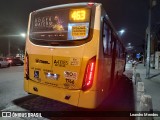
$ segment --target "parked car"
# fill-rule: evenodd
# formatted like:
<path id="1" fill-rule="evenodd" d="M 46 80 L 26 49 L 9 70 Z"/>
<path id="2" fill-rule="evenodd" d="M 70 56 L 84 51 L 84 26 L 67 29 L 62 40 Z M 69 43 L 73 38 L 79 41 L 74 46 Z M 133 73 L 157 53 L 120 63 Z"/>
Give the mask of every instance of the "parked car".
<path id="1" fill-rule="evenodd" d="M 14 58 L 10 57 L 7 57 L 6 59 L 10 64 L 11 66 L 12 59 Z"/>
<path id="2" fill-rule="evenodd" d="M 0 68 L 3 67 L 10 67 L 11 64 L 8 62 L 6 58 L 2 57 L 0 57 Z"/>
<path id="3" fill-rule="evenodd" d="M 8 60 L 12 66 L 17 65 L 23 65 L 25 63 L 23 61 L 18 58 L 12 58 L 8 59 Z"/>

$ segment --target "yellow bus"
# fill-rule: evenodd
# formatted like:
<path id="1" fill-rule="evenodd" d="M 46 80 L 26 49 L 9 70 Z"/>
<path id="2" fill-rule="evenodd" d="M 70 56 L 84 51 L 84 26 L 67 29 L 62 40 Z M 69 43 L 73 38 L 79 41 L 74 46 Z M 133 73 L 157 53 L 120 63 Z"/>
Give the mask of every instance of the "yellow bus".
<path id="1" fill-rule="evenodd" d="M 26 41 L 25 55 L 24 76 L 24 90 L 29 93 L 38 95 L 69 104 L 80 107 L 87 108 L 95 108 L 101 104 L 101 103 L 109 93 L 111 88 L 115 86 L 120 77 L 123 73 L 125 66 L 125 49 L 107 15 L 105 11 L 100 3 L 71 3 L 73 4 L 68 4 L 49 7 L 34 11 L 30 15 L 29 20 L 28 31 Z"/>

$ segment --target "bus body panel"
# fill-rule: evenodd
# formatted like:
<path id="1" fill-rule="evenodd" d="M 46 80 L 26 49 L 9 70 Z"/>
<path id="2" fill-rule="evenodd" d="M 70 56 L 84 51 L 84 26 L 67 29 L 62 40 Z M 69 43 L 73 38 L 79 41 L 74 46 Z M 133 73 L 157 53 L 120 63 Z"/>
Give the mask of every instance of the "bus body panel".
<path id="1" fill-rule="evenodd" d="M 103 91 L 88 91 L 84 92 L 80 90 L 69 90 L 61 88 L 59 88 L 47 85 L 39 84 L 35 83 L 37 82 L 31 81 L 25 80 L 25 82 L 27 81 L 29 83 L 29 87 L 27 91 L 27 92 L 38 95 L 52 99 L 66 103 L 72 105 L 85 108 L 92 108 L 92 109 L 97 107 L 101 103 L 105 96 L 105 92 Z M 37 91 L 34 90 L 36 87 Z M 66 98 L 69 97 L 69 99 Z"/>
<path id="2" fill-rule="evenodd" d="M 63 48 L 64 47 L 58 48 L 59 47 L 54 48 L 50 48 L 37 46 L 35 50 L 33 52 L 32 50 L 34 49 L 34 45 L 28 45 L 28 50 L 26 50 L 29 57 L 29 71 L 30 79 L 41 83 L 48 84 L 59 87 L 71 89 L 81 89 L 83 81 L 85 71 L 87 63 L 89 59 L 95 56 L 97 56 L 97 45 L 98 37 L 94 37 L 93 35 L 93 40 L 83 45 L 77 47 L 73 47 Z M 65 72 L 69 72 L 74 73 L 76 74 L 76 78 L 70 81 L 69 81 L 65 79 L 70 79 L 67 77 L 65 78 Z M 56 74 L 60 75 L 59 76 L 58 80 L 50 79 L 51 78 L 46 78 L 46 75 L 47 73 Z M 94 34 L 96 35 L 94 36 L 98 36 L 99 32 L 95 30 Z M 38 77 L 35 76 L 35 75 L 38 70 Z M 30 44 L 30 41 L 27 41 L 27 44 Z M 77 62 L 75 64 L 74 61 L 75 58 Z M 48 54 L 50 55 L 46 55 L 46 53 Z"/>
<path id="3" fill-rule="evenodd" d="M 23 87 L 24 85 L 24 91 L 25 91 L 29 93 L 28 90 L 29 92 L 29 80 L 27 80 L 24 76 L 24 82 Z M 25 74 L 24 75 L 25 77 Z"/>
<path id="4" fill-rule="evenodd" d="M 28 82 L 29 86 L 28 90 L 25 89 L 27 92 L 50 98 L 70 104 L 81 107 L 90 108 L 94 108 L 96 104 L 100 104 L 101 99 L 97 100 L 95 105 L 95 99 L 97 95 L 94 94 L 98 94 L 96 90 L 97 90 L 98 86 L 97 85 L 101 86 L 102 89 L 102 85 L 97 83 L 103 81 L 98 77 L 97 72 L 99 70 L 96 70 L 93 84 L 89 91 L 87 91 L 87 94 L 83 92 L 81 92 L 80 96 L 84 98 L 85 99 L 80 99 L 80 101 L 78 104 L 79 99 L 79 92 L 77 92 L 74 95 L 75 91 L 82 91 L 81 89 L 83 81 L 85 71 L 88 60 L 95 56 L 96 56 L 96 65 L 97 67 L 99 60 L 98 55 L 99 49 L 98 51 L 99 41 L 99 32 L 100 26 L 99 24 L 100 14 L 98 11 L 97 13 L 99 17 L 95 26 L 96 30 L 94 28 L 93 33 L 92 40 L 84 45 L 72 47 L 44 47 L 37 45 L 36 46 L 28 40 L 26 42 L 27 49 L 26 50 L 29 57 L 29 62 L 30 60 L 29 67 L 30 80 Z M 78 64 L 80 64 L 78 69 L 79 77 L 79 83 L 77 83 L 78 87 L 76 88 L 80 90 L 74 90 L 64 89 L 64 87 L 60 86 L 56 86 L 55 83 L 51 82 L 43 84 L 45 82 L 39 82 L 36 78 L 35 80 L 34 71 L 35 71 L 39 69 L 41 73 L 45 69 L 53 71 L 61 71 L 60 70 L 57 66 L 57 70 L 56 69 L 56 67 L 54 67 L 54 61 L 56 56 L 58 60 L 58 58 L 61 59 L 68 59 L 67 61 L 69 62 L 69 59 L 73 58 L 79 58 L 81 63 Z M 40 59 L 44 61 L 48 61 L 46 62 L 51 64 L 44 64 L 40 65 L 40 63 L 36 63 L 36 59 Z M 42 75 L 38 77 L 42 80 L 39 81 L 47 81 L 45 77 L 43 72 Z M 66 95 L 71 95 L 72 100 L 65 100 L 65 96 L 68 96 Z M 86 101 L 86 97 L 87 98 L 94 98 L 89 101 Z M 68 69 L 70 71 L 72 70 L 72 66 L 69 66 Z M 34 87 L 35 87 L 39 90 L 38 91 L 34 91 Z M 56 94 L 50 95 L 53 90 Z M 27 83 L 28 80 L 25 80 L 25 83 Z M 65 71 L 63 68 L 61 72 Z M 96 79 L 100 79 L 97 82 Z M 47 91 L 50 91 L 47 95 Z M 68 92 L 69 90 L 69 94 L 65 94 Z M 52 56 L 48 55 L 52 54 Z M 100 8 L 101 7 L 97 8 L 100 9 Z M 84 103 L 86 104 L 81 104 Z"/>
<path id="5" fill-rule="evenodd" d="M 101 91 L 97 90 L 95 91 L 89 91 L 83 92 L 85 91 L 80 91 L 80 94 L 78 106 L 80 107 L 89 108 L 93 108 L 91 109 L 98 107 L 102 102 L 106 96 L 106 95 L 105 91 Z"/>
<path id="6" fill-rule="evenodd" d="M 112 57 L 105 57 L 103 49 L 103 37 L 102 33 L 103 23 L 103 18 L 106 14 L 102 8 L 102 4 L 95 4 L 95 15 L 91 15 L 91 19 L 94 19 L 94 24 L 91 24 L 90 31 L 92 31 L 92 36 L 86 39 L 91 39 L 90 41 L 81 45 L 75 46 L 48 46 L 36 45 L 31 42 L 27 36 L 26 43 L 26 49 L 25 51 L 29 58 L 29 79 L 24 78 L 24 88 L 26 92 L 39 95 L 76 106 L 80 107 L 89 108 L 96 108 L 105 98 L 109 93 L 111 84 L 116 84 L 117 80 L 111 78 L 111 70 L 113 59 Z M 85 91 L 84 92 L 83 87 L 84 77 L 86 73 L 86 69 L 89 61 L 91 58 L 96 57 L 95 69 L 94 74 L 93 82 L 92 87 Z M 124 67 L 124 60 L 119 58 L 115 57 L 115 67 L 113 72 L 115 72 L 113 78 L 116 78 L 117 71 L 120 76 L 123 72 L 121 67 Z M 26 69 L 26 62 L 24 66 Z M 30 25 L 30 19 L 29 22 Z M 29 35 L 29 30 L 28 33 Z"/>
<path id="7" fill-rule="evenodd" d="M 30 80 L 29 83 L 29 87 L 28 92 L 34 94 L 46 97 L 52 99 L 66 103 L 71 104 L 75 106 L 77 106 L 78 102 L 79 94 L 80 90 L 69 90 L 61 88 L 54 87 L 49 85 L 40 84 Z M 34 90 L 37 89 L 36 91 Z M 69 100 L 68 98 L 69 96 Z"/>
<path id="8" fill-rule="evenodd" d="M 74 58 L 70 57 L 54 56 L 46 56 L 31 54 L 29 54 L 30 60 L 30 61 L 34 61 L 30 63 L 30 79 L 37 81 L 44 84 L 48 84 L 59 87 L 64 87 L 62 88 L 69 87 L 64 85 L 66 85 L 65 83 L 67 82 L 71 82 L 71 84 L 69 83 L 67 84 L 69 85 L 73 84 L 72 89 L 80 89 L 81 87 L 81 81 L 80 81 L 82 77 L 80 73 L 81 63 L 81 58 L 75 57 Z M 46 63 L 36 63 L 37 59 L 40 61 L 44 62 L 48 62 Z M 75 59 L 80 63 L 73 63 Z M 35 76 L 36 72 L 39 74 L 37 77 Z M 67 81 L 67 79 L 72 79 L 69 81 Z M 72 75 L 70 74 L 74 74 L 75 75 Z M 77 64 L 76 66 L 74 65 Z M 68 74 L 69 74 L 69 75 L 65 75 Z M 71 64 L 73 65 L 70 65 Z M 72 83 L 73 82 L 75 83 Z"/>

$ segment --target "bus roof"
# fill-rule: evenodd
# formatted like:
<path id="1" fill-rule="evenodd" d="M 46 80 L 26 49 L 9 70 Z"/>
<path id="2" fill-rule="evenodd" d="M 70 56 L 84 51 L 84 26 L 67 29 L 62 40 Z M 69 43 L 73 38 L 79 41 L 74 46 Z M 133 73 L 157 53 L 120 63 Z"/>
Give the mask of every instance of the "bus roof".
<path id="1" fill-rule="evenodd" d="M 52 6 L 44 8 L 37 10 L 33 11 L 36 12 L 38 12 L 46 10 L 60 8 L 69 7 L 73 6 L 71 7 L 75 6 L 73 7 L 80 6 L 86 6 L 91 2 L 81 2 L 79 3 L 72 3 L 59 5 Z M 97 5 L 95 6 L 102 4 L 100 3 L 93 3 L 95 5 Z"/>

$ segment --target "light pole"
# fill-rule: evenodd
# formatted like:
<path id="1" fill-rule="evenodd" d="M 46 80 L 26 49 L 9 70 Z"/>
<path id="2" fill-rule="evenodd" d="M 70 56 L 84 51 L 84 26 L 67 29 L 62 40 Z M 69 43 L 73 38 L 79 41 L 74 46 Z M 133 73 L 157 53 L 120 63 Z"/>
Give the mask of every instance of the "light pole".
<path id="1" fill-rule="evenodd" d="M 150 55 L 151 41 L 151 11 L 152 7 L 156 5 L 156 0 L 149 0 L 149 7 L 148 20 L 148 24 L 147 33 L 148 31 L 147 35 L 148 33 L 147 40 L 147 58 L 146 71 L 146 78 L 149 78 L 150 76 Z"/>
<path id="2" fill-rule="evenodd" d="M 8 37 L 8 57 L 10 57 L 10 39 Z"/>
<path id="3" fill-rule="evenodd" d="M 10 43 L 10 39 L 8 38 L 8 58 L 9 57 L 11 56 L 10 47 L 11 47 Z M 18 37 L 16 36 L 20 37 L 18 36 L 25 38 L 26 34 L 24 33 L 19 34 L 21 35 L 8 35 L 8 37 L 10 36 L 15 37 L 15 36 Z"/>

